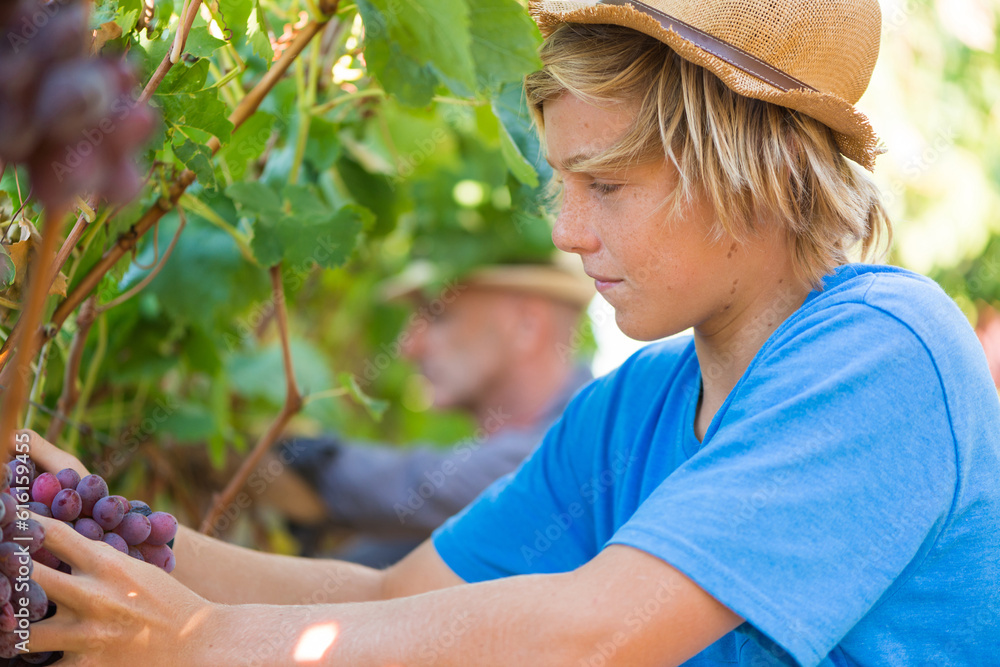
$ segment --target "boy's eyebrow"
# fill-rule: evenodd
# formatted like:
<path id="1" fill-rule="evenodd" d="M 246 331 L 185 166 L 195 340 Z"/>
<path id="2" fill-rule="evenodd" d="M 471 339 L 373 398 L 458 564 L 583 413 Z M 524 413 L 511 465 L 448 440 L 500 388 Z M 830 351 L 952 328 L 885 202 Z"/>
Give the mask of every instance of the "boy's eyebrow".
<path id="1" fill-rule="evenodd" d="M 579 153 L 566 159 L 562 164 L 562 170 L 570 172 L 577 171 L 577 167 L 582 163 L 592 159 L 597 156 L 597 153 L 591 152 L 587 153 Z M 545 159 L 553 169 L 560 170 L 560 166 L 556 164 L 546 155 Z"/>

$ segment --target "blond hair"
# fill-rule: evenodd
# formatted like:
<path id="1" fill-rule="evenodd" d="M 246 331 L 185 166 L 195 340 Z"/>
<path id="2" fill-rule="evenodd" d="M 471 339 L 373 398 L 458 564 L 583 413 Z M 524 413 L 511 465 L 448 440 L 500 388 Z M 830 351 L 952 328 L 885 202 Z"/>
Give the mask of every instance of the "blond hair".
<path id="1" fill-rule="evenodd" d="M 792 239 L 796 276 L 818 288 L 823 276 L 847 261 L 850 250 L 859 244 L 863 260 L 878 254 L 879 240 L 891 243 L 892 229 L 877 188 L 865 171 L 839 153 L 832 130 L 820 122 L 791 109 L 738 95 L 708 70 L 684 60 L 662 42 L 631 29 L 612 25 L 563 24 L 548 37 L 540 51 L 544 69 L 528 76 L 524 82 L 528 104 L 540 132 L 544 133 L 543 105 L 567 92 L 598 106 L 627 102 L 637 109 L 635 121 L 617 143 L 603 153 L 573 166 L 573 171 L 586 172 L 613 170 L 667 158 L 679 170 L 679 185 L 666 203 L 676 212 L 698 192 L 706 195 L 718 220 L 713 232 L 718 240 L 726 234 L 740 243 L 757 234 L 762 221 L 779 225 Z"/>

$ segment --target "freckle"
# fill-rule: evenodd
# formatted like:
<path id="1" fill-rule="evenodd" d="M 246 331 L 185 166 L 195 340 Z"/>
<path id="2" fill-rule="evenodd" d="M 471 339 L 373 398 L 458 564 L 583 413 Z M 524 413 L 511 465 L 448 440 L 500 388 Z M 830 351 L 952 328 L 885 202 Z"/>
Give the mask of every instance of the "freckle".
<path id="1" fill-rule="evenodd" d="M 783 283 L 783 279 L 779 279 L 779 284 L 782 284 Z"/>
<path id="2" fill-rule="evenodd" d="M 731 290 L 731 294 L 733 294 L 736 292 L 737 286 L 739 279 L 735 279 Z"/>
<path id="3" fill-rule="evenodd" d="M 727 258 L 731 258 L 733 254 L 736 251 L 737 247 L 737 243 L 734 242 L 729 251 L 727 255 Z"/>

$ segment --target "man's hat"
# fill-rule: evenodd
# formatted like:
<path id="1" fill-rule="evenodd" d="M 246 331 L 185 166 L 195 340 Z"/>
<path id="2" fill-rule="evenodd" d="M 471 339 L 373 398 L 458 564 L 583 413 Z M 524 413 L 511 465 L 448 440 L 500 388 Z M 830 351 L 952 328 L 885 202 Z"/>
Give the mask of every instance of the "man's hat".
<path id="1" fill-rule="evenodd" d="M 560 254 L 554 256 L 552 263 L 495 264 L 478 267 L 457 277 L 457 282 L 463 285 L 516 292 L 544 297 L 581 308 L 585 308 L 596 294 L 593 280 L 584 273 L 579 262 L 572 262 L 570 256 Z M 418 261 L 411 264 L 406 270 L 382 283 L 380 290 L 381 297 L 387 301 L 397 301 L 420 296 L 433 299 L 443 289 L 448 278 L 437 266 L 426 261 Z"/>
<path id="2" fill-rule="evenodd" d="M 844 155 L 872 171 L 876 156 L 884 152 L 867 117 L 854 107 L 868 86 L 879 51 L 881 31 L 881 11 L 877 0 L 632 0 L 530 0 L 530 11 L 546 38 L 562 23 L 613 24 L 631 28 L 664 42 L 680 56 L 715 73 L 731 90 L 745 96 L 794 109 L 827 125 L 834 131 L 838 146 Z"/>

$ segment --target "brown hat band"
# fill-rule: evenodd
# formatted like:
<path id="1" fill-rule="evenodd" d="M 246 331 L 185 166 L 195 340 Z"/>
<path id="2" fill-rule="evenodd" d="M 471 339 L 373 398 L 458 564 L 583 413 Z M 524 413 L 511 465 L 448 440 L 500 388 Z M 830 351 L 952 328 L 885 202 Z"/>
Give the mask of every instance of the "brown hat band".
<path id="1" fill-rule="evenodd" d="M 682 38 L 733 66 L 786 92 L 793 90 L 804 90 L 818 92 L 814 88 L 763 61 L 743 50 L 637 0 L 601 0 L 600 4 L 621 6 L 630 5 L 635 9 L 655 19 L 663 28 L 674 31 Z"/>

